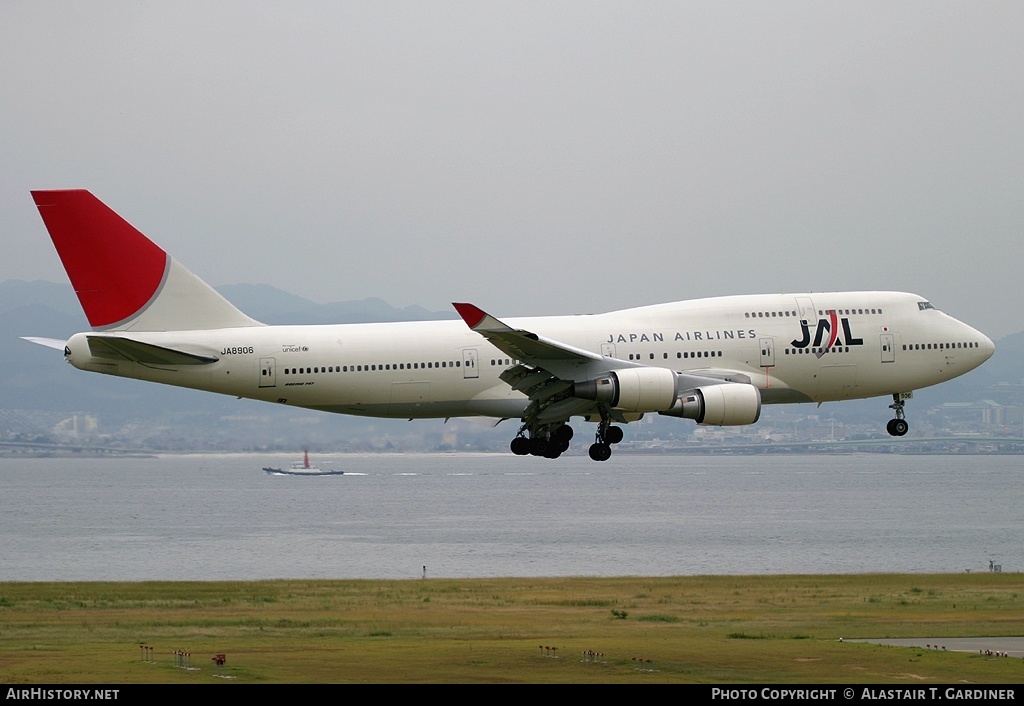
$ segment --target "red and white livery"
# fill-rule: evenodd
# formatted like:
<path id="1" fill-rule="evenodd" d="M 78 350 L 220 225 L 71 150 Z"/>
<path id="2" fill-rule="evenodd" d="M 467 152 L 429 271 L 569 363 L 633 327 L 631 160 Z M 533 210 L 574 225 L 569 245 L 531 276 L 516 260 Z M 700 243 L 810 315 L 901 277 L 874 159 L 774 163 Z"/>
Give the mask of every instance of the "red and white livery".
<path id="1" fill-rule="evenodd" d="M 28 339 L 63 349 L 69 363 L 84 370 L 337 413 L 398 418 L 486 417 L 521 421 L 511 447 L 516 454 L 556 457 L 570 447 L 572 418 L 597 424 L 590 457 L 604 461 L 623 436 L 622 425 L 652 413 L 691 419 L 702 425 L 755 424 L 763 404 L 817 402 L 892 395 L 894 415 L 886 427 L 894 437 L 907 434 L 904 406 L 912 391 L 957 377 L 985 362 L 995 350 L 990 338 L 938 310 L 917 294 L 874 291 L 730 296 L 669 303 L 591 315 L 499 319 L 468 303 L 454 304 L 463 321 L 268 327 L 247 316 L 86 190 L 53 190 L 31 192 L 92 328 L 65 341 Z"/>

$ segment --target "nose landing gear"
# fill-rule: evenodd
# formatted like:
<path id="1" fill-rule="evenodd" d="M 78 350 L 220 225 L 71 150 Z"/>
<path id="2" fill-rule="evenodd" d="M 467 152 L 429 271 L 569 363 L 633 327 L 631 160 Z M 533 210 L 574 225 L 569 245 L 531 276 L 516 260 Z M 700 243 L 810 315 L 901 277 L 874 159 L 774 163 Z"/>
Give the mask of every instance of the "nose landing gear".
<path id="1" fill-rule="evenodd" d="M 892 436 L 902 437 L 908 433 L 909 425 L 905 418 L 904 410 L 905 400 L 909 398 L 911 393 L 894 393 L 893 398 L 894 402 L 888 407 L 894 410 L 895 417 L 888 422 L 886 426 L 887 432 Z"/>

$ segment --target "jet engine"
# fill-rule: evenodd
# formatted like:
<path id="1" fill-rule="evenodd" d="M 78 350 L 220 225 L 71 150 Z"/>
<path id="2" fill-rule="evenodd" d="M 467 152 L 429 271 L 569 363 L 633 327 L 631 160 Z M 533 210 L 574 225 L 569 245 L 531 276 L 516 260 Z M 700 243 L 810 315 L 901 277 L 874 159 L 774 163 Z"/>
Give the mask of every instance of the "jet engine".
<path id="1" fill-rule="evenodd" d="M 678 397 L 671 409 L 658 412 L 663 415 L 694 419 L 698 424 L 724 426 L 753 424 L 758 420 L 761 408 L 761 398 L 758 388 L 752 385 L 737 383 L 727 383 L 719 385 L 704 386 L 687 391 Z"/>
<path id="2" fill-rule="evenodd" d="M 671 409 L 677 397 L 677 377 L 675 372 L 665 368 L 643 367 L 611 371 L 606 375 L 589 381 L 575 383 L 573 396 L 584 399 L 605 403 L 614 408 L 637 412 L 655 412 Z"/>
<path id="3" fill-rule="evenodd" d="M 665 368 L 644 367 L 615 370 L 593 380 L 574 383 L 573 397 L 604 403 L 615 409 L 633 412 L 657 412 L 663 415 L 690 418 L 703 425 L 743 425 L 755 423 L 760 416 L 761 400 L 759 391 L 754 385 L 739 383 L 711 384 L 683 391 L 679 390 L 680 377 L 673 371 Z"/>

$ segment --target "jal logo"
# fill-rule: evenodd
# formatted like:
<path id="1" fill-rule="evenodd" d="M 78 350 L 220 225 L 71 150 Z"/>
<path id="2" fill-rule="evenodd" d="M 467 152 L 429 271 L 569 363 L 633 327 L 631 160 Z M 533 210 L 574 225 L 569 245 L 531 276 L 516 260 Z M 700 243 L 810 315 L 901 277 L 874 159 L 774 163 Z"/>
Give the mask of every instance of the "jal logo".
<path id="1" fill-rule="evenodd" d="M 834 346 L 856 346 L 863 345 L 863 339 L 853 337 L 850 328 L 849 319 L 845 317 L 839 318 L 834 311 L 827 311 L 828 318 L 819 318 L 814 330 L 813 341 L 810 328 L 807 320 L 800 320 L 802 339 L 791 341 L 791 345 L 797 348 L 811 347 L 828 349 Z M 842 338 L 840 338 L 840 327 L 842 331 Z"/>

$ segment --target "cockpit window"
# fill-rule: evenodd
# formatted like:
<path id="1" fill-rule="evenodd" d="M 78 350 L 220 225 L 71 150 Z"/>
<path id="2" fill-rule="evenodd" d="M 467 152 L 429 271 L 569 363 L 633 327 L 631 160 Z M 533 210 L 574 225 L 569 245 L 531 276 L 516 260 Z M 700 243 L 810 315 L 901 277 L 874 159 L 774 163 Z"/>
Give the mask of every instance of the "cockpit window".
<path id="1" fill-rule="evenodd" d="M 924 310 L 935 309 L 935 308 L 930 302 L 924 301 L 920 301 L 922 302 L 918 302 L 919 310 L 924 311 Z"/>

